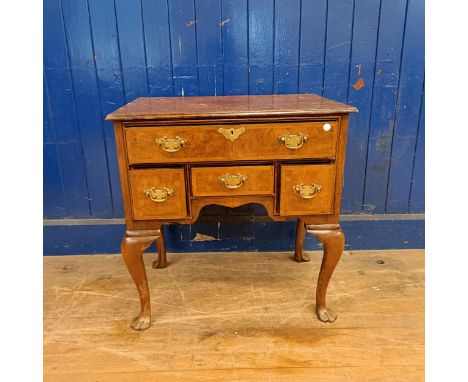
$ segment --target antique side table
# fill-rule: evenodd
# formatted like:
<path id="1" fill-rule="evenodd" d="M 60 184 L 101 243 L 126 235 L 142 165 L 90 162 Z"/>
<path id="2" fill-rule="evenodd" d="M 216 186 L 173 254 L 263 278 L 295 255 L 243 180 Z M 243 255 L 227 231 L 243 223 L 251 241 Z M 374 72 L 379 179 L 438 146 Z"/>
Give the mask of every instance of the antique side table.
<path id="1" fill-rule="evenodd" d="M 316 290 L 316 311 L 320 321 L 333 322 L 337 317 L 326 305 L 326 293 L 330 278 L 342 254 L 344 246 L 344 236 L 339 224 L 339 219 L 349 112 L 358 111 L 353 107 L 311 94 L 297 95 L 272 95 L 205 97 L 139 98 L 108 115 L 106 119 L 114 121 L 115 132 L 126 222 L 126 231 L 122 243 L 122 255 L 139 293 L 141 312 L 130 324 L 134 330 L 143 330 L 149 327 L 151 318 L 149 289 L 142 254 L 156 240 L 159 260 L 153 264 L 153 268 L 165 268 L 167 264 L 162 224 L 173 222 L 189 224 L 196 221 L 202 208 L 211 204 L 234 207 L 249 203 L 261 203 L 272 220 L 279 221 L 297 218 L 294 260 L 301 262 L 309 260 L 303 252 L 304 234 L 309 231 L 324 245 L 324 253 Z"/>

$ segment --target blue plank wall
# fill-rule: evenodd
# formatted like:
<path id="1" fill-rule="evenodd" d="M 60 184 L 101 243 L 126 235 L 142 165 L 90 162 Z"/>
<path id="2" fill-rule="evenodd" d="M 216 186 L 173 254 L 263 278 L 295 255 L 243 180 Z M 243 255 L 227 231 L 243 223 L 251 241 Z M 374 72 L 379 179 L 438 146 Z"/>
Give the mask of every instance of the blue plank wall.
<path id="1" fill-rule="evenodd" d="M 104 121 L 105 115 L 137 97 L 254 94 L 315 93 L 356 106 L 361 112 L 351 115 L 343 196 L 343 224 L 349 249 L 424 247 L 424 0 L 44 0 L 44 253 L 54 255 L 81 253 L 118 252 L 123 226 L 123 210 L 112 124 Z M 201 221 L 192 226 L 169 225 L 166 229 L 170 251 L 249 250 L 292 250 L 294 222 L 275 223 L 268 221 L 260 205 L 248 205 L 233 209 L 211 205 L 204 211 Z M 307 238 L 305 248 L 318 248 L 313 238 Z M 201 241 L 194 238 L 199 232 L 212 240 Z"/>

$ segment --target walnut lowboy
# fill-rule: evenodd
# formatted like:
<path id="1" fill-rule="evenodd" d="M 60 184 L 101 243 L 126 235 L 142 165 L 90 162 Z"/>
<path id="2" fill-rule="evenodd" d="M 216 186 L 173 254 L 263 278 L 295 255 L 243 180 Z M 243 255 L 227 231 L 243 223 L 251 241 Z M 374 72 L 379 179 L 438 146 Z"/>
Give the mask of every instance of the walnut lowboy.
<path id="1" fill-rule="evenodd" d="M 156 240 L 159 259 L 153 263 L 153 268 L 166 268 L 167 262 L 162 225 L 173 222 L 189 224 L 195 222 L 204 206 L 212 204 L 235 207 L 248 203 L 258 203 L 264 206 L 270 218 L 276 221 L 297 218 L 294 259 L 298 262 L 309 261 L 303 251 L 304 236 L 306 232 L 313 233 L 325 248 L 316 291 L 316 312 L 320 321 L 333 322 L 337 317 L 326 305 L 326 295 L 328 284 L 344 249 L 344 236 L 339 224 L 339 216 L 349 113 L 358 111 L 353 107 L 314 95 L 294 95 L 157 98 L 139 98 L 107 116 L 114 124 L 126 222 L 126 231 L 122 243 L 122 255 L 139 293 L 141 308 L 140 314 L 132 321 L 131 327 L 137 331 L 150 327 L 151 315 L 149 290 L 142 253 Z"/>

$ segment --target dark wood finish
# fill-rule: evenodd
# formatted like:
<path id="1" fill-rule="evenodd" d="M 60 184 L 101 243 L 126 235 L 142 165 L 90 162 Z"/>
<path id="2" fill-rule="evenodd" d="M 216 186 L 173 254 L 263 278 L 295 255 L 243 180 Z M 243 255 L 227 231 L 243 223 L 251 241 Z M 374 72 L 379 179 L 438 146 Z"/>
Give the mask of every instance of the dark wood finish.
<path id="1" fill-rule="evenodd" d="M 121 248 L 124 261 L 131 276 L 136 286 L 139 295 L 141 308 L 139 315 L 134 318 L 131 323 L 131 327 L 136 330 L 143 330 L 149 327 L 151 320 L 151 314 L 150 297 L 146 273 L 145 266 L 143 260 L 143 252 L 150 246 L 152 242 L 160 237 L 160 229 L 152 231 L 135 231 L 127 230 L 123 239 Z"/>
<path id="2" fill-rule="evenodd" d="M 314 94 L 293 94 L 289 95 L 255 95 L 215 97 L 211 96 L 197 97 L 170 97 L 138 98 L 107 116 L 105 120 L 122 121 L 149 120 L 167 121 L 192 119 L 199 120 L 230 118 L 238 119 L 243 118 L 258 118 L 263 117 L 274 119 L 281 117 L 289 118 L 296 116 L 302 117 L 307 116 L 345 114 L 358 111 L 354 107 L 318 96 Z"/>
<path id="3" fill-rule="evenodd" d="M 309 262 L 310 258 L 304 253 L 303 246 L 305 235 L 307 231 L 303 219 L 299 218 L 297 220 L 296 228 L 295 247 L 294 260 L 297 262 Z"/>
<path id="4" fill-rule="evenodd" d="M 307 232 L 312 234 L 324 245 L 324 252 L 316 290 L 316 312 L 319 319 L 324 322 L 334 322 L 337 317 L 335 313 L 326 307 L 326 293 L 330 279 L 342 255 L 344 247 L 344 235 L 339 225 L 311 225 L 306 227 Z"/>
<path id="5" fill-rule="evenodd" d="M 153 241 L 157 241 L 158 259 L 153 262 L 153 268 L 165 268 L 167 263 L 162 224 L 171 222 L 192 223 L 196 221 L 203 207 L 212 204 L 235 207 L 248 203 L 258 203 L 264 206 L 271 220 L 280 221 L 293 217 L 298 219 L 294 259 L 299 262 L 309 261 L 302 248 L 306 231 L 313 234 L 324 244 L 324 256 L 317 286 L 317 315 L 323 322 L 333 322 L 337 316 L 326 307 L 325 298 L 329 281 L 343 251 L 344 237 L 339 227 L 339 221 L 348 121 L 348 113 L 358 111 L 352 107 L 314 95 L 275 95 L 269 96 L 190 97 L 186 98 L 139 98 L 106 117 L 114 122 L 127 230 L 122 243 L 122 254 L 140 295 L 141 313 L 132 323 L 133 329 L 142 330 L 150 325 L 150 307 L 148 287 L 142 254 Z"/>
<path id="6" fill-rule="evenodd" d="M 159 236 L 156 240 L 157 247 L 158 259 L 154 261 L 153 260 L 152 267 L 155 269 L 162 268 L 166 268 L 167 266 L 167 260 L 164 235 L 163 226 L 160 227 L 160 232 Z"/>

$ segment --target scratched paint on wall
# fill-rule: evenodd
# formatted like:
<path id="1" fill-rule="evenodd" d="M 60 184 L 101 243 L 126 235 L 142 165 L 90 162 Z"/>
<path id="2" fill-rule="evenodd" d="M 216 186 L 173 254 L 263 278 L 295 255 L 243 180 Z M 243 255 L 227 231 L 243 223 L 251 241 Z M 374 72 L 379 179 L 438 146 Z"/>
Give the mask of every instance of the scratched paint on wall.
<path id="1" fill-rule="evenodd" d="M 424 211 L 424 2 L 419 0 L 88 0 L 44 0 L 44 218 L 110 218 L 123 216 L 123 212 L 112 124 L 103 120 L 106 114 L 139 96 L 176 96 L 293 93 L 315 93 L 356 106 L 361 111 L 350 118 L 342 212 L 347 213 L 415 213 Z M 262 210 L 253 205 L 228 212 L 232 214 L 261 214 Z M 207 214 L 228 214 L 225 207 L 213 207 Z"/>

